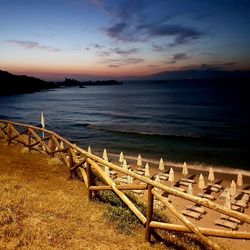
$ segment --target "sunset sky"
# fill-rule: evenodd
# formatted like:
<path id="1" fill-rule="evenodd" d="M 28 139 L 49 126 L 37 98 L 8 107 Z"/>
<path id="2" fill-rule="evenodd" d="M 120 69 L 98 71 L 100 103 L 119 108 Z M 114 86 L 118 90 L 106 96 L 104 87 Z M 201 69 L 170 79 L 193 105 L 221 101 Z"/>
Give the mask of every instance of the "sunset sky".
<path id="1" fill-rule="evenodd" d="M 168 70 L 177 70 L 194 68 L 203 69 L 250 70 L 250 1 L 220 0 L 154 0 L 41 0 L 0 0 L 0 69 L 9 71 L 13 73 L 33 75 L 46 79 L 61 79 L 65 77 L 77 75 L 122 76 L 145 75 Z"/>

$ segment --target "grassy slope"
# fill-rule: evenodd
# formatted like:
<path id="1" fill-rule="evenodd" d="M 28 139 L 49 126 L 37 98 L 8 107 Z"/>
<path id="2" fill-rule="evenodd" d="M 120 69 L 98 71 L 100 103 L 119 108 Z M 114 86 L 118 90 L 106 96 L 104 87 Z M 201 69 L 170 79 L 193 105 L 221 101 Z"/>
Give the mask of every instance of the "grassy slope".
<path id="1" fill-rule="evenodd" d="M 47 156 L 42 156 L 39 154 L 21 154 L 21 148 L 12 145 L 7 147 L 0 140 L 0 243 L 1 249 L 153 249 L 163 249 L 162 245 L 158 244 L 151 246 L 143 242 L 143 235 L 144 231 L 141 229 L 132 237 L 118 233 L 113 225 L 109 224 L 103 215 L 105 205 L 94 202 L 88 202 L 86 198 L 86 190 L 82 182 L 68 180 L 68 173 L 65 167 L 55 166 L 49 166 Z"/>

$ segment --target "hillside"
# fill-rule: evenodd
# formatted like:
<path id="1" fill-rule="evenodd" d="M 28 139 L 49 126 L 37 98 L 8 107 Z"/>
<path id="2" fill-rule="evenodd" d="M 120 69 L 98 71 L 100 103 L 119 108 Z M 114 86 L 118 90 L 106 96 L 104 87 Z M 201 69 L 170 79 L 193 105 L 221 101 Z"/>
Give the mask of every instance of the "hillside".
<path id="1" fill-rule="evenodd" d="M 0 199 L 0 249 L 112 249 L 164 249 L 160 243 L 151 246 L 145 243 L 143 238 L 144 230 L 140 228 L 133 237 L 120 233 L 105 219 L 104 215 L 105 205 L 98 202 L 88 202 L 86 188 L 80 181 L 76 181 L 68 180 L 68 171 L 64 166 L 52 165 L 48 165 L 48 157 L 40 154 L 22 154 L 20 147 L 12 145 L 8 147 L 0 140 L 0 190 L 1 194 Z"/>
<path id="2" fill-rule="evenodd" d="M 28 93 L 57 87 L 56 83 L 46 82 L 37 78 L 31 77 L 24 75 L 19 76 L 19 75 L 10 74 L 9 72 L 0 70 L 0 96 L 2 95 L 6 95 L 24 93 Z"/>

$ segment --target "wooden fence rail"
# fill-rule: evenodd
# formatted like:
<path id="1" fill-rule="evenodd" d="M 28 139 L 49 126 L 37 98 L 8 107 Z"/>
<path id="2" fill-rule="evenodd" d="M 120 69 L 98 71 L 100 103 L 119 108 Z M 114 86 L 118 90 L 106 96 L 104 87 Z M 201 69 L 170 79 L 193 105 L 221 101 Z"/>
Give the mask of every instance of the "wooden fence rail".
<path id="1" fill-rule="evenodd" d="M 4 139 L 7 144 L 14 143 L 18 143 L 28 148 L 29 151 L 34 150 L 50 155 L 52 157 L 58 157 L 69 169 L 71 177 L 79 170 L 88 191 L 88 199 L 92 201 L 92 193 L 101 190 L 112 190 L 128 207 L 132 211 L 145 227 L 145 237 L 146 241 L 150 241 L 152 230 L 157 229 L 170 230 L 180 232 L 194 233 L 202 243 L 212 249 L 220 249 L 219 245 L 207 236 L 212 236 L 228 238 L 246 239 L 250 239 L 250 232 L 244 232 L 221 230 L 210 228 L 197 227 L 194 224 L 178 211 L 156 191 L 156 189 L 167 192 L 167 193 L 192 202 L 199 205 L 207 207 L 218 212 L 238 219 L 246 223 L 250 223 L 250 216 L 227 208 L 206 199 L 185 193 L 170 187 L 154 181 L 144 176 L 139 175 L 131 171 L 104 160 L 101 158 L 80 148 L 54 132 L 41 128 L 33 126 L 0 119 L 0 138 Z M 154 197 L 161 201 L 166 208 L 181 221 L 184 225 L 173 224 L 161 222 L 152 221 L 152 216 L 154 209 Z M 147 190 L 148 194 L 147 207 L 147 213 L 146 218 L 141 212 L 126 195 L 122 190 Z M 130 184 L 118 185 L 103 171 L 103 165 L 120 173 L 125 174 L 138 180 L 143 184 Z M 107 185 L 94 185 L 92 175 L 97 175 Z"/>

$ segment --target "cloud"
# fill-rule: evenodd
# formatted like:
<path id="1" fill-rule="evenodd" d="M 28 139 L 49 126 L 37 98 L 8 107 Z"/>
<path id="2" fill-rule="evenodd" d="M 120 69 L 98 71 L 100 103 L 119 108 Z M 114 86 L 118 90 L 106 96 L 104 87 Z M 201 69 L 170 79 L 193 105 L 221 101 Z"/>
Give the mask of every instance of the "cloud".
<path id="1" fill-rule="evenodd" d="M 110 49 L 111 51 L 117 54 L 125 56 L 127 56 L 135 53 L 139 50 L 136 48 L 132 48 L 127 50 L 123 50 L 119 48 L 114 48 L 116 49 Z"/>
<path id="2" fill-rule="evenodd" d="M 110 65 L 109 66 L 109 67 L 114 68 L 118 68 L 120 66 L 118 65 L 112 64 Z"/>
<path id="3" fill-rule="evenodd" d="M 127 25 L 125 22 L 119 22 L 121 23 L 117 23 L 110 27 L 106 29 L 106 31 L 107 35 L 118 40 L 125 40 L 127 39 L 123 36 L 124 34 L 124 30 L 126 29 Z"/>
<path id="4" fill-rule="evenodd" d="M 94 47 L 98 49 L 102 49 L 106 47 L 104 46 L 99 44 L 95 44 Z"/>
<path id="5" fill-rule="evenodd" d="M 173 55 L 173 60 L 183 60 L 188 58 L 188 56 L 184 53 L 177 53 Z"/>
<path id="6" fill-rule="evenodd" d="M 112 59 L 108 59 L 102 62 L 103 63 L 111 65 L 117 65 L 115 66 L 120 67 L 133 64 L 138 64 L 144 62 L 144 59 L 140 58 L 136 58 L 130 57 L 131 58 L 126 58 Z"/>
<path id="7" fill-rule="evenodd" d="M 173 45 L 171 46 L 189 43 L 190 41 L 198 39 L 204 35 L 204 33 L 196 30 L 195 28 L 182 26 L 183 25 L 163 24 L 149 25 L 145 24 L 144 25 L 140 25 L 137 30 L 144 31 L 147 35 L 149 37 L 173 37 L 175 42 L 169 45 Z"/>
<path id="8" fill-rule="evenodd" d="M 24 48 L 27 49 L 36 49 L 43 50 L 51 52 L 57 52 L 61 51 L 60 49 L 51 47 L 49 46 L 40 45 L 39 43 L 32 41 L 28 41 L 12 40 L 8 40 L 7 42 Z"/>

